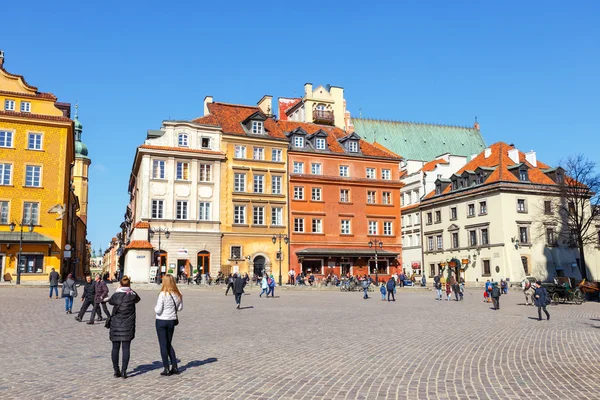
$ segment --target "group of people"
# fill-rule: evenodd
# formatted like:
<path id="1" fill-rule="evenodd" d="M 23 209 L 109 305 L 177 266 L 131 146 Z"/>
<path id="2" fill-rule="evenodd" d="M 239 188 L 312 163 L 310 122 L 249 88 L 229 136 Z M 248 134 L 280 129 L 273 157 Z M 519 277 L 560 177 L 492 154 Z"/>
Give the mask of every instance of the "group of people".
<path id="1" fill-rule="evenodd" d="M 454 276 L 450 277 L 445 283 L 445 286 L 442 282 L 441 275 L 437 274 L 434 278 L 434 287 L 436 291 L 436 300 L 443 300 L 443 290 L 445 289 L 446 298 L 447 302 L 452 300 L 452 294 L 454 293 L 456 301 L 462 301 L 464 298 L 465 283 L 462 277 L 457 280 Z"/>

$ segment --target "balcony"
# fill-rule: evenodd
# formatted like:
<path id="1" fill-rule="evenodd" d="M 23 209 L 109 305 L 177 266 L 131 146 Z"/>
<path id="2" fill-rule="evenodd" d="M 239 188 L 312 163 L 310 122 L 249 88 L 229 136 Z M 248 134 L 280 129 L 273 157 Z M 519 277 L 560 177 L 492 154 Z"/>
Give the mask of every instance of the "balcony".
<path id="1" fill-rule="evenodd" d="M 327 110 L 313 110 L 313 122 L 319 124 L 334 125 L 335 120 L 334 119 L 334 115 L 333 111 Z"/>

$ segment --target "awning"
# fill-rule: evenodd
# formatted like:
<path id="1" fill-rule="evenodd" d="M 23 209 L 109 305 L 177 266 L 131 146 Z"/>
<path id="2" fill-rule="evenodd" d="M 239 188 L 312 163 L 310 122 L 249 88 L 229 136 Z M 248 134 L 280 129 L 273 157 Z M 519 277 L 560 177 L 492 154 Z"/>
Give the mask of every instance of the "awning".
<path id="1" fill-rule="evenodd" d="M 29 232 L 23 231 L 23 243 L 30 244 L 38 243 L 43 244 L 50 244 L 54 243 L 54 240 L 50 238 L 40 234 L 36 232 Z M 20 243 L 20 232 L 0 232 L 0 244 L 5 244 Z"/>
<path id="2" fill-rule="evenodd" d="M 314 248 L 297 251 L 296 254 L 299 257 L 369 257 L 375 257 L 375 250 L 371 249 L 356 249 Z M 392 252 L 385 250 L 377 250 L 377 257 L 386 258 L 395 257 L 399 255 L 399 252 Z"/>

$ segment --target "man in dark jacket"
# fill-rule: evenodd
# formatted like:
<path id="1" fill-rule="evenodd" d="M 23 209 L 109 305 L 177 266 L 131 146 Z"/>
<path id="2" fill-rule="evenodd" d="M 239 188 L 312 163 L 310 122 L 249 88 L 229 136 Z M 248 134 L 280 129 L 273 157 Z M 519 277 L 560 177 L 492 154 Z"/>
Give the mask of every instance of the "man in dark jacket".
<path id="1" fill-rule="evenodd" d="M 234 279 L 235 278 L 231 275 L 233 274 L 229 274 L 227 280 L 227 287 L 225 295 L 227 296 L 228 293 L 230 289 L 235 293 L 233 289 Z"/>
<path id="2" fill-rule="evenodd" d="M 86 277 L 86 281 L 81 299 L 83 303 L 81 308 L 78 314 L 75 318 L 78 322 L 81 322 L 84 315 L 90 305 L 94 306 L 95 294 L 95 282 L 93 282 L 91 276 L 87 275 Z M 95 312 L 93 308 L 92 311 L 91 316 L 87 324 L 94 324 L 94 320 Z"/>
<path id="3" fill-rule="evenodd" d="M 53 267 L 49 275 L 49 280 L 50 292 L 49 297 L 51 300 L 53 289 L 55 292 L 55 296 L 57 300 L 58 298 L 58 287 L 59 275 L 55 270 Z"/>
<path id="4" fill-rule="evenodd" d="M 546 288 L 541 285 L 541 281 L 536 281 L 536 288 L 534 294 L 534 302 L 538 309 L 538 320 L 541 321 L 542 317 L 541 311 L 542 313 L 542 309 L 546 315 L 548 321 L 550 319 L 550 315 L 546 308 L 548 301 L 548 294 Z"/>
<path id="5" fill-rule="evenodd" d="M 499 310 L 499 298 L 501 295 L 501 290 L 497 283 L 493 283 L 492 285 L 491 296 L 493 303 L 494 308 L 495 310 Z"/>
<path id="6" fill-rule="evenodd" d="M 370 285 L 370 283 L 366 275 L 362 278 L 361 284 L 363 291 L 363 299 L 368 299 L 368 289 Z"/>
<path id="7" fill-rule="evenodd" d="M 106 300 L 108 300 L 108 295 L 109 291 L 105 281 L 102 280 L 99 274 L 96 276 L 95 289 L 94 306 L 94 310 L 97 315 L 97 321 L 101 321 L 103 320 L 101 311 L 100 307 L 102 307 L 107 318 L 111 317 L 106 304 Z"/>
<path id="8" fill-rule="evenodd" d="M 234 273 L 233 291 L 235 298 L 237 309 L 240 309 L 241 303 L 241 299 L 242 295 L 244 292 L 245 281 L 241 276 L 236 273 L 235 275 Z"/>
<path id="9" fill-rule="evenodd" d="M 395 281 L 393 277 L 390 277 L 386 284 L 387 292 L 387 297 L 388 303 L 390 300 L 390 294 L 393 302 L 395 302 L 395 298 L 394 291 L 396 285 Z"/>

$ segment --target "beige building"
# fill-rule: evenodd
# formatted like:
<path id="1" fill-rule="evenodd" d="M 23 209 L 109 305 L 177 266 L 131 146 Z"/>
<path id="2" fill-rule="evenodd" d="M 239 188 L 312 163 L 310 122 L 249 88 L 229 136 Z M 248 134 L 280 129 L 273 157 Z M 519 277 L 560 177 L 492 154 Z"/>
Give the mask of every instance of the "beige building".
<path id="1" fill-rule="evenodd" d="M 435 189 L 423 199 L 419 208 L 422 216 L 422 239 L 424 251 L 424 268 L 429 278 L 441 272 L 445 277 L 450 267 L 458 271 L 467 282 L 508 279 L 512 282 L 519 282 L 526 276 L 533 276 L 542 280 L 550 279 L 555 276 L 570 276 L 580 279 L 578 249 L 559 239 L 561 235 L 556 226 L 545 222 L 544 215 L 556 212 L 551 198 L 558 199 L 558 185 L 563 179 L 561 170 L 549 166 L 537 160 L 535 152 L 522 153 L 513 146 L 500 142 L 488 147 L 448 179 L 442 178 L 436 180 Z M 597 271 L 598 250 L 594 249 L 587 260 L 591 271 Z"/>

